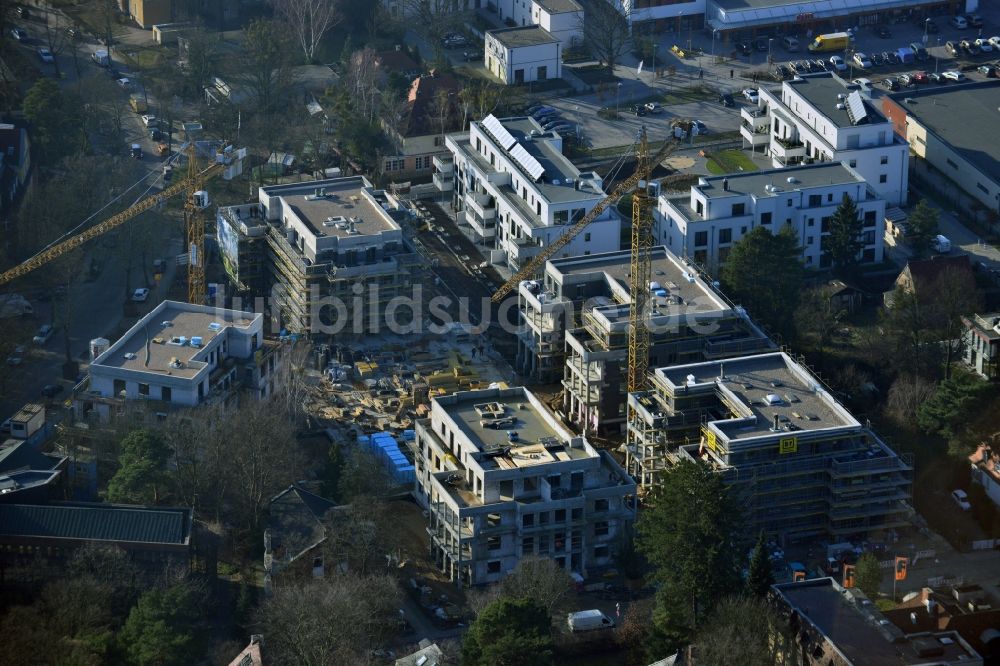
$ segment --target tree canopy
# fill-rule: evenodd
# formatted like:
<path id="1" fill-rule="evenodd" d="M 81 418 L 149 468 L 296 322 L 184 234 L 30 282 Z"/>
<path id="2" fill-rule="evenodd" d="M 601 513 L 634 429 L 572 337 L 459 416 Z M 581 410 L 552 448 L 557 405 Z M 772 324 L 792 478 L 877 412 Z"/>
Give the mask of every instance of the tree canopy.
<path id="1" fill-rule="evenodd" d="M 164 590 L 155 589 L 144 593 L 130 613 L 119 635 L 119 640 L 129 663 L 138 666 L 159 666 L 163 664 L 175 664 L 194 663 L 200 658 L 202 645 L 201 622 L 202 595 L 189 585 L 181 583 Z"/>
<path id="2" fill-rule="evenodd" d="M 764 533 L 761 531 L 751 557 L 746 585 L 749 594 L 756 597 L 765 598 L 774 582 L 774 577 Z"/>
<path id="3" fill-rule="evenodd" d="M 159 490 L 166 478 L 166 465 L 170 452 L 162 438 L 149 430 L 141 429 L 129 433 L 122 441 L 121 446 L 120 467 L 108 484 L 107 497 L 110 502 L 147 504 L 154 503 L 159 500 Z"/>
<path id="4" fill-rule="evenodd" d="M 784 620 L 762 598 L 737 596 L 722 600 L 698 634 L 694 641 L 697 648 L 697 665 L 702 666 L 728 666 L 736 664 L 743 666 L 772 666 L 795 663 L 793 639 Z"/>
<path id="5" fill-rule="evenodd" d="M 865 552 L 858 560 L 856 564 L 855 575 L 856 585 L 867 597 L 873 601 L 877 599 L 882 579 L 883 573 L 876 556 L 870 552 Z"/>
<path id="6" fill-rule="evenodd" d="M 933 394 L 917 408 L 917 423 L 920 428 L 928 432 L 935 433 L 949 439 L 958 435 L 986 400 L 992 395 L 990 384 L 968 371 L 956 372 L 939 384 Z"/>
<path id="7" fill-rule="evenodd" d="M 919 258 L 926 256 L 930 251 L 932 241 L 939 232 L 939 211 L 935 208 L 928 204 L 926 200 L 921 199 L 909 214 L 907 219 L 908 227 L 907 238 L 915 256 Z"/>
<path id="8" fill-rule="evenodd" d="M 29 89 L 24 99 L 23 108 L 25 116 L 31 123 L 31 137 L 34 148 L 41 153 L 46 162 L 53 163 L 62 157 L 72 154 L 86 144 L 86 136 L 82 129 L 83 108 L 78 97 L 60 90 L 56 82 L 50 78 L 42 77 Z"/>
<path id="9" fill-rule="evenodd" d="M 464 638 L 462 650 L 462 666 L 548 666 L 553 664 L 553 644 L 551 634 L 551 619 L 549 613 L 542 605 L 530 598 L 515 599 L 501 598 L 484 609 L 470 626 Z"/>
<path id="10" fill-rule="evenodd" d="M 851 197 L 845 193 L 840 204 L 831 219 L 829 227 L 830 234 L 822 240 L 825 251 L 829 255 L 834 272 L 842 276 L 846 274 L 850 268 L 857 264 L 863 244 L 861 239 L 862 229 L 862 223 L 857 206 Z"/>
<path id="11" fill-rule="evenodd" d="M 657 606 L 654 615 L 654 628 L 664 639 L 667 647 L 676 647 L 689 640 L 719 600 L 740 586 L 738 541 L 741 523 L 740 509 L 721 477 L 702 463 L 684 462 L 671 469 L 664 477 L 662 486 L 654 493 L 651 507 L 641 514 L 637 525 L 638 547 L 655 570 L 654 579 L 658 585 Z"/>
<path id="12" fill-rule="evenodd" d="M 800 260 L 800 247 L 794 231 L 788 226 L 784 226 L 777 234 L 773 234 L 763 226 L 757 226 L 733 246 L 722 269 L 721 276 L 725 292 L 735 302 L 745 307 L 751 316 L 779 334 L 789 337 L 793 329 L 793 314 L 798 304 L 804 275 L 804 268 Z"/>

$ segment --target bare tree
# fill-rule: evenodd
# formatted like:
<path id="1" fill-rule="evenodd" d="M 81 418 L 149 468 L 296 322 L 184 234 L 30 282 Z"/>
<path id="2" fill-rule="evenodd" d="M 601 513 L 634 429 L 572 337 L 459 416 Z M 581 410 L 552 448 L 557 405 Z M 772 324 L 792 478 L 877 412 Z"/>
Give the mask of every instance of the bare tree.
<path id="1" fill-rule="evenodd" d="M 356 111 L 371 121 L 376 117 L 380 96 L 378 76 L 378 64 L 376 52 L 369 47 L 356 52 L 352 55 L 344 82 L 351 94 Z"/>
<path id="2" fill-rule="evenodd" d="M 620 58 L 628 52 L 631 44 L 631 37 L 628 23 L 618 11 L 615 4 L 602 0 L 592 0 L 584 3 L 585 10 L 582 28 L 584 43 L 595 57 L 612 73 Z"/>
<path id="3" fill-rule="evenodd" d="M 44 35 L 44 41 L 46 46 L 49 50 L 53 57 L 53 65 L 56 76 L 60 78 L 59 56 L 65 51 L 68 40 L 65 30 L 46 23 Z"/>
<path id="4" fill-rule="evenodd" d="M 463 106 L 465 121 L 481 119 L 496 110 L 503 100 L 505 95 L 503 87 L 485 80 L 477 80 L 466 85 L 459 93 Z"/>
<path id="5" fill-rule="evenodd" d="M 901 374 L 893 383 L 889 389 L 886 410 L 887 415 L 903 428 L 912 429 L 916 427 L 917 409 L 933 394 L 936 387 L 935 383 L 920 376 L 908 374 Z"/>
<path id="6" fill-rule="evenodd" d="M 287 103 L 287 94 L 295 82 L 292 62 L 287 45 L 287 35 L 279 25 L 271 21 L 260 19 L 252 22 L 245 28 L 241 52 L 242 57 L 232 63 L 235 68 L 233 72 L 234 79 L 245 86 L 253 97 L 259 112 L 268 117 Z"/>
<path id="7" fill-rule="evenodd" d="M 343 17 L 339 12 L 334 0 L 271 0 L 276 12 L 288 26 L 295 40 L 301 49 L 306 60 L 312 63 L 317 48 L 326 33 L 343 21 Z"/>
<path id="8" fill-rule="evenodd" d="M 528 556 L 520 560 L 514 570 L 497 585 L 476 590 L 470 590 L 467 596 L 469 606 L 476 615 L 492 603 L 501 598 L 516 599 L 526 597 L 530 597 L 546 608 L 551 614 L 563 600 L 570 596 L 573 588 L 573 581 L 567 572 L 556 564 L 551 558 Z"/>
<path id="9" fill-rule="evenodd" d="M 732 597 L 721 602 L 714 612 L 710 622 L 695 640 L 698 664 L 709 666 L 737 664 L 748 666 L 790 666 L 798 662 L 793 636 L 783 619 L 763 600 L 746 597 Z"/>

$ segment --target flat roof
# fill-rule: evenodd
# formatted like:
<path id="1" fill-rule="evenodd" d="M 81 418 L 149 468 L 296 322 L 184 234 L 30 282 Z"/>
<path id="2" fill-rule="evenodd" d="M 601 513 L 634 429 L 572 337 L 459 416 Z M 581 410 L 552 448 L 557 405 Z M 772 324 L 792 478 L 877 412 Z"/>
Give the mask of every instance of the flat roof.
<path id="1" fill-rule="evenodd" d="M 575 0 L 532 0 L 547 12 L 551 14 L 574 12 L 583 10 L 582 6 Z"/>
<path id="2" fill-rule="evenodd" d="M 696 391 L 699 386 L 713 385 L 739 402 L 748 415 L 715 421 L 710 423 L 731 442 L 769 435 L 786 437 L 788 433 L 848 427 L 860 427 L 860 423 L 823 388 L 819 381 L 783 351 L 658 369 L 656 375 L 666 381 L 676 395 L 682 393 L 686 386 Z M 775 416 L 779 421 L 779 430 L 773 430 Z"/>
<path id="3" fill-rule="evenodd" d="M 847 108 L 841 109 L 837 108 L 837 104 L 845 104 L 846 100 L 838 99 L 838 95 L 847 95 L 855 91 L 860 91 L 861 87 L 846 80 L 831 71 L 798 76 L 792 80 L 783 82 L 782 86 L 788 86 L 794 90 L 820 112 L 836 124 L 838 128 L 847 128 L 855 126 L 850 119 Z M 870 121 L 867 125 L 888 122 L 878 109 L 862 94 L 862 99 Z"/>
<path id="4" fill-rule="evenodd" d="M 37 403 L 28 403 L 23 406 L 11 419 L 12 422 L 25 423 L 29 421 L 38 414 L 44 414 L 45 406 Z"/>
<path id="5" fill-rule="evenodd" d="M 698 185 L 692 186 L 707 197 L 714 199 L 751 195 L 761 198 L 785 195 L 789 192 L 824 186 L 859 183 L 866 182 L 855 170 L 840 162 L 824 162 L 817 164 L 732 174 L 721 176 L 702 177 Z M 771 191 L 764 188 L 772 186 L 778 189 Z M 796 182 L 789 182 L 788 178 L 794 178 Z"/>
<path id="6" fill-rule="evenodd" d="M 727 305 L 698 275 L 694 267 L 688 267 L 664 246 L 651 247 L 651 279 L 668 292 L 671 297 L 679 297 L 682 305 L 697 301 L 703 304 L 707 299 L 719 309 L 727 309 Z M 618 251 L 582 256 L 551 259 L 549 263 L 552 271 L 562 276 L 564 283 L 566 277 L 571 275 L 592 274 L 595 279 L 607 279 L 615 282 L 631 301 L 630 284 L 631 254 L 629 250 Z"/>
<path id="7" fill-rule="evenodd" d="M 536 25 L 491 30 L 486 33 L 491 35 L 507 48 L 514 48 L 532 46 L 559 42 L 559 40 L 546 30 Z"/>
<path id="8" fill-rule="evenodd" d="M 120 339 L 92 363 L 90 367 L 107 367 L 153 373 L 186 379 L 194 378 L 207 364 L 198 357 L 215 337 L 224 334 L 225 328 L 247 329 L 263 315 L 207 306 L 199 306 L 171 301 L 165 301 L 145 316 Z M 202 337 L 202 344 L 197 347 L 191 345 L 191 338 Z M 170 367 L 171 361 L 174 357 L 181 362 L 180 367 Z M 182 337 L 187 339 L 185 344 L 176 344 L 171 341 Z"/>
<path id="9" fill-rule="evenodd" d="M 1000 115 L 1000 81 L 993 80 L 966 84 L 918 89 L 911 92 L 889 95 L 893 100 L 920 124 L 942 139 L 990 179 L 1000 182 L 1000 141 L 995 139 Z"/>
<path id="10" fill-rule="evenodd" d="M 279 194 L 314 235 L 318 237 L 337 237 L 342 238 L 361 235 L 372 235 L 399 228 L 382 208 L 374 204 L 361 193 L 365 186 L 359 185 L 362 179 L 344 179 L 350 181 L 331 186 L 320 183 L 315 187 L 308 188 L 301 194 Z M 332 218 L 344 218 L 355 221 L 354 226 L 358 233 L 352 233 L 344 221 L 339 224 L 328 222 Z M 325 191 L 325 196 L 317 199 L 313 190 L 320 187 Z"/>
<path id="11" fill-rule="evenodd" d="M 869 9 L 885 9 L 893 7 L 907 7 L 913 5 L 913 0 L 814 0 L 799 2 L 784 0 L 710 0 L 710 3 L 728 11 L 733 12 L 761 10 L 754 18 L 754 22 L 763 24 L 767 18 L 772 23 L 783 23 L 803 13 L 810 13 L 818 19 L 844 16 Z M 800 38 L 800 42 L 807 41 Z"/>
<path id="12" fill-rule="evenodd" d="M 821 633 L 855 666 L 883 666 L 887 664 L 904 664 L 951 663 L 963 655 L 970 655 L 969 651 L 955 639 L 956 634 L 944 635 L 925 634 L 906 636 L 880 613 L 872 602 L 861 595 L 856 595 L 838 585 L 830 577 L 799 582 L 776 585 L 775 589 L 787 604 Z"/>

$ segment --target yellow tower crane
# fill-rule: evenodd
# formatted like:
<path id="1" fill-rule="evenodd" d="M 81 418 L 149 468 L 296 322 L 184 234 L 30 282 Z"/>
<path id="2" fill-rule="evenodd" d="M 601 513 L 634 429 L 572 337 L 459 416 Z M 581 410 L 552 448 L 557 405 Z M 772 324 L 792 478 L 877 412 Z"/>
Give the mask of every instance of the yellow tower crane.
<path id="1" fill-rule="evenodd" d="M 214 162 L 200 171 L 194 159 L 194 145 L 189 148 L 189 170 L 186 178 L 138 202 L 121 212 L 81 232 L 53 245 L 25 261 L 0 274 L 0 286 L 25 275 L 95 238 L 119 227 L 162 202 L 179 194 L 186 193 L 185 212 L 189 253 L 195 261 L 189 262 L 189 300 L 194 303 L 204 303 L 204 219 L 201 212 L 207 205 L 207 196 L 199 198 L 195 195 L 202 192 L 206 181 L 220 174 L 228 166 L 223 162 Z"/>
<path id="2" fill-rule="evenodd" d="M 650 342 L 649 329 L 644 319 L 647 312 L 650 292 L 652 235 L 651 194 L 649 180 L 651 169 L 648 144 L 645 129 L 643 129 L 637 152 L 637 167 L 635 173 L 640 177 L 633 190 L 630 269 L 630 282 L 631 302 L 629 322 L 629 336 L 627 390 L 631 392 L 644 390 L 646 386 Z"/>

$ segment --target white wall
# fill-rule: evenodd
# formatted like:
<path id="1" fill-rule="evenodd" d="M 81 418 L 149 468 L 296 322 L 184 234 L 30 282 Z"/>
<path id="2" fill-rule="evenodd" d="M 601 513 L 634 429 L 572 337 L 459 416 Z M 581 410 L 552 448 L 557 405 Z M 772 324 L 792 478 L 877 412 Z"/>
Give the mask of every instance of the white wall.
<path id="1" fill-rule="evenodd" d="M 583 20 L 584 14 L 582 10 L 577 12 L 566 12 L 551 14 L 536 3 L 532 3 L 532 16 L 533 22 L 549 32 L 562 43 L 564 48 L 581 43 L 583 38 Z"/>
<path id="2" fill-rule="evenodd" d="M 561 60 L 562 44 L 558 42 L 513 48 L 508 48 L 492 35 L 487 33 L 485 43 L 485 62 L 487 69 L 504 83 L 511 84 L 518 82 L 516 74 L 517 70 L 523 70 L 523 83 L 561 78 Z M 545 77 L 539 77 L 539 69 L 545 67 Z"/>
<path id="3" fill-rule="evenodd" d="M 631 23 L 684 16 L 691 16 L 695 14 L 703 14 L 705 10 L 705 0 L 695 0 L 691 2 L 685 2 L 655 7 L 635 8 L 636 0 L 606 0 L 617 7 L 622 14 L 630 18 Z"/>

